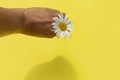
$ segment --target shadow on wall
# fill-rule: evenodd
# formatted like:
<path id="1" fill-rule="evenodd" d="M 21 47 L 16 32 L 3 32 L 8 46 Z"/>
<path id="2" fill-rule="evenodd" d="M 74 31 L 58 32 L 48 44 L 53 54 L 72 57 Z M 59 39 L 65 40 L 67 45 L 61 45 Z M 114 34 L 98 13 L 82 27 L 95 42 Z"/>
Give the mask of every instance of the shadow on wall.
<path id="1" fill-rule="evenodd" d="M 70 63 L 70 62 L 65 59 L 64 57 L 60 56 L 56 57 L 55 59 L 50 62 L 41 64 L 33 68 L 28 74 L 24 80 L 77 80 L 77 74 L 74 68 Z"/>

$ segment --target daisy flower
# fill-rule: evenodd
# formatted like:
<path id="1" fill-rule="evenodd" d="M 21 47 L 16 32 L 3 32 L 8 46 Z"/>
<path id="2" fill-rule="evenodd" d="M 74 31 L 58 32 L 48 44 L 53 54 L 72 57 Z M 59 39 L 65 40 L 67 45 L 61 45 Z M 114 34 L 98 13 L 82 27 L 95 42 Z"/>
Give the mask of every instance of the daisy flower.
<path id="1" fill-rule="evenodd" d="M 58 38 L 62 38 L 65 37 L 63 38 L 69 37 L 70 39 L 71 35 L 70 32 L 73 31 L 72 27 L 73 29 L 73 24 L 72 23 L 67 17 L 67 15 L 65 15 L 65 16 L 61 13 L 56 16 L 58 17 L 53 17 L 53 20 L 56 21 L 52 23 L 52 25 L 56 34 L 56 35 Z"/>

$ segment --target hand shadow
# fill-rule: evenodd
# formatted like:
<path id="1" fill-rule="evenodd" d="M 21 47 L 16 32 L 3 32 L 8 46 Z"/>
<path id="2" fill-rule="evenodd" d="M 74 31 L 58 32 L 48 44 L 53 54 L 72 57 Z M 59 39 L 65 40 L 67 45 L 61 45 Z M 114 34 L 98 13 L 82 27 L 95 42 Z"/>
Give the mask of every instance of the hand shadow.
<path id="1" fill-rule="evenodd" d="M 53 60 L 47 63 L 44 63 L 37 66 L 32 69 L 27 75 L 24 80 L 78 80 L 77 77 L 77 73 L 72 65 L 73 64 L 69 64 L 71 63 L 63 57 L 61 56 L 56 57 L 54 60 Z"/>

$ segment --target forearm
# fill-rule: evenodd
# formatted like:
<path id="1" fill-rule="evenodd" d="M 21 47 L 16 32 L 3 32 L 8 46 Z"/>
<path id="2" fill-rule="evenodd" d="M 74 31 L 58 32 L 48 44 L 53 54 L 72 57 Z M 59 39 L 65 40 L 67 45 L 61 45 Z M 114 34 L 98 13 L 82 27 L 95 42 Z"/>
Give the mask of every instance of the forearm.
<path id="1" fill-rule="evenodd" d="M 19 32 L 20 31 L 22 26 L 23 26 L 23 9 L 16 8 L 10 9 L 4 8 L 0 8 L 0 35 L 3 34 L 10 33 Z"/>

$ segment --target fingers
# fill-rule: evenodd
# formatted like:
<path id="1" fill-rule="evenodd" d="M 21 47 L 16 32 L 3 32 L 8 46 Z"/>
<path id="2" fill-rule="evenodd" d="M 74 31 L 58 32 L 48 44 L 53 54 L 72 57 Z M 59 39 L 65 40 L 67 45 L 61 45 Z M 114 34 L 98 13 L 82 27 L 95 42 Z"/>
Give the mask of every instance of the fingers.
<path id="1" fill-rule="evenodd" d="M 55 36 L 54 29 L 51 24 L 52 23 L 47 23 L 49 24 L 44 24 L 43 30 L 42 31 L 44 32 L 41 32 L 47 36 L 45 37 L 49 36 L 47 37 L 54 37 Z"/>
<path id="2" fill-rule="evenodd" d="M 32 23 L 34 24 L 30 24 L 30 25 L 26 27 L 28 29 L 24 29 L 26 30 L 22 33 L 25 34 L 38 37 L 47 38 L 51 38 L 55 37 L 56 34 L 55 34 L 53 30 L 54 30 L 51 25 L 51 23 L 46 23 L 48 24 L 44 23 L 43 24 L 37 23 Z"/>

